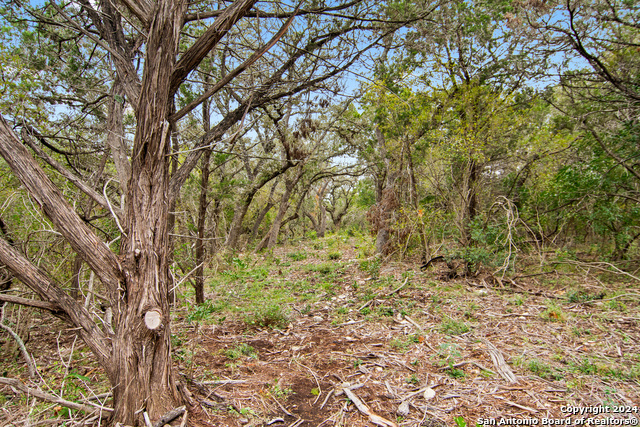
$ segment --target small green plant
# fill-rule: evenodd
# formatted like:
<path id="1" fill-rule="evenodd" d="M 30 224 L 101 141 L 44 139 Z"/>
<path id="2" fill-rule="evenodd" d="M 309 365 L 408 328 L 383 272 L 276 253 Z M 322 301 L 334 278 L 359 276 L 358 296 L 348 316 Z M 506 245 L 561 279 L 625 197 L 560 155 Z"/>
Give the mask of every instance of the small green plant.
<path id="1" fill-rule="evenodd" d="M 328 253 L 328 259 L 331 260 L 337 260 L 341 259 L 342 255 L 340 252 L 332 252 Z"/>
<path id="2" fill-rule="evenodd" d="M 555 302 L 551 301 L 547 301 L 547 308 L 540 313 L 540 317 L 547 321 L 556 322 L 564 322 L 566 319 L 566 317 L 562 310 Z"/>
<path id="3" fill-rule="evenodd" d="M 224 308 L 225 303 L 219 303 L 217 304 L 209 300 L 208 300 L 192 309 L 186 317 L 188 323 L 206 320 L 210 318 L 211 314 L 222 311 Z"/>
<path id="4" fill-rule="evenodd" d="M 375 278 L 377 278 L 379 274 L 381 263 L 381 259 L 375 256 L 374 258 L 361 261 L 359 267 L 362 271 L 370 275 Z"/>
<path id="5" fill-rule="evenodd" d="M 449 376 L 454 379 L 464 378 L 466 375 L 464 371 L 460 369 L 452 367 L 451 367 L 446 371 Z M 452 362 L 449 363 L 452 364 Z"/>
<path id="6" fill-rule="evenodd" d="M 299 252 L 291 252 L 286 255 L 294 261 L 300 261 L 305 260 L 308 256 L 306 252 L 302 251 L 297 251 Z"/>
<path id="7" fill-rule="evenodd" d="M 389 317 L 393 316 L 394 312 L 393 308 L 388 306 L 380 306 L 377 311 L 380 316 L 384 316 Z"/>
<path id="8" fill-rule="evenodd" d="M 413 345 L 420 342 L 421 339 L 419 335 L 415 334 L 410 334 L 412 335 L 407 335 L 401 338 L 396 338 L 390 341 L 390 345 L 391 347 L 401 351 L 406 351 Z"/>
<path id="9" fill-rule="evenodd" d="M 245 343 L 241 343 L 230 349 L 224 350 L 223 354 L 231 360 L 235 360 L 240 358 L 244 356 L 252 358 L 256 358 L 257 356 L 255 349 L 251 346 Z"/>
<path id="10" fill-rule="evenodd" d="M 419 384 L 419 380 L 417 375 L 415 373 L 410 376 L 411 377 L 406 378 L 406 382 L 410 384 L 418 386 L 417 385 Z"/>
<path id="11" fill-rule="evenodd" d="M 445 316 L 440 325 L 440 331 L 448 335 L 461 335 L 469 331 L 469 327 L 463 322 L 455 320 L 447 316 Z"/>
<path id="12" fill-rule="evenodd" d="M 235 265 L 238 270 L 243 270 L 247 268 L 247 264 L 245 261 L 238 257 L 234 257 L 233 259 L 232 257 L 232 264 Z"/>
<path id="13" fill-rule="evenodd" d="M 563 378 L 560 373 L 555 371 L 552 367 L 544 363 L 537 360 L 538 359 L 533 359 L 528 362 L 527 368 L 534 374 L 542 378 L 550 380 L 558 380 Z"/>
<path id="14" fill-rule="evenodd" d="M 269 328 L 284 328 L 288 325 L 290 320 L 288 315 L 280 304 L 270 304 L 258 308 L 252 313 L 245 317 L 245 321 L 248 325 Z"/>
<path id="15" fill-rule="evenodd" d="M 596 300 L 603 299 L 607 294 L 603 292 L 597 294 L 593 294 L 588 292 L 582 291 L 573 291 L 566 294 L 568 303 L 584 303 Z"/>
<path id="16" fill-rule="evenodd" d="M 283 399 L 293 393 L 293 390 L 291 388 L 283 387 L 276 383 L 270 387 L 269 392 L 274 397 L 279 399 Z"/>

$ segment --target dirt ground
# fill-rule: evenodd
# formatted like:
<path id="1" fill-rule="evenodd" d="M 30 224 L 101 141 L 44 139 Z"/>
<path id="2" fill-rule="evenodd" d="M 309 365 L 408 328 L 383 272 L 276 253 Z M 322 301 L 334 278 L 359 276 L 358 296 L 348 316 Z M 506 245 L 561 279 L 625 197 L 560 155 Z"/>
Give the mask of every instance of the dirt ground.
<path id="1" fill-rule="evenodd" d="M 344 253 L 344 266 L 335 280 L 335 288 L 324 296 L 288 305 L 288 326 L 279 328 L 249 326 L 240 316 L 229 316 L 209 322 L 188 322 L 186 307 L 177 308 L 173 327 L 182 353 L 176 360 L 176 369 L 191 401 L 189 426 L 354 426 L 595 425 L 637 425 L 640 415 L 640 293 L 637 283 L 603 283 L 588 275 L 571 275 L 569 282 L 559 272 L 503 279 L 486 274 L 444 281 L 440 266 L 421 273 L 415 263 L 383 263 L 378 277 L 372 277 L 360 269 L 354 254 Z M 52 393 L 73 395 L 75 400 L 109 390 L 105 378 L 73 331 L 42 313 L 32 319 L 28 348 L 34 354 L 41 377 L 38 387 Z M 70 413 L 57 405 L 43 403 L 0 386 L 0 426 L 97 424 L 101 419 Z M 27 379 L 19 354 L 10 346 L 10 339 L 3 334 L 0 367 L 6 377 Z M 282 273 L 290 279 L 313 281 L 318 272 L 292 268 Z M 312 255 L 305 263 L 319 262 Z M 367 298 L 361 297 L 364 289 L 369 289 Z"/>

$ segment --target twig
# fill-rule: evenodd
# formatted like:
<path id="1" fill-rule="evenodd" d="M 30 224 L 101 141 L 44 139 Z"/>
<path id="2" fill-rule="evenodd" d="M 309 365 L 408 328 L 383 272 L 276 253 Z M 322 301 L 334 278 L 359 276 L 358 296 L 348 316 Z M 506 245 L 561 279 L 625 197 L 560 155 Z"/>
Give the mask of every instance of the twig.
<path id="1" fill-rule="evenodd" d="M 301 418 L 297 420 L 288 427 L 296 427 L 303 423 L 304 421 L 305 420 Z"/>
<path id="2" fill-rule="evenodd" d="M 293 417 L 294 415 L 287 410 L 274 396 L 273 399 L 282 410 L 288 415 Z"/>
<path id="3" fill-rule="evenodd" d="M 363 403 L 357 395 L 350 389 L 350 388 L 346 387 L 342 389 L 347 396 L 355 405 L 360 412 L 368 416 L 370 421 L 375 424 L 382 427 L 398 427 L 397 424 L 378 415 L 372 412 L 364 402 Z"/>
<path id="4" fill-rule="evenodd" d="M 318 388 L 318 394 L 316 398 L 313 403 L 314 406 L 322 394 L 321 384 L 320 386 L 320 384 L 317 376 L 313 370 L 312 370 L 308 367 L 302 364 L 298 361 L 296 361 L 297 364 L 303 367 L 309 371 L 312 375 L 313 376 Z"/>
<path id="5" fill-rule="evenodd" d="M 164 425 L 169 423 L 180 416 L 186 413 L 186 406 L 182 406 L 172 410 L 168 412 L 159 419 L 152 427 L 161 427 Z"/>
<path id="6" fill-rule="evenodd" d="M 505 361 L 503 356 L 497 348 L 491 343 L 487 340 L 484 340 L 485 344 L 486 344 L 492 360 L 499 374 L 506 380 L 511 383 L 517 382 L 517 379 L 506 362 Z"/>
<path id="7" fill-rule="evenodd" d="M 424 329 L 419 325 L 419 324 L 409 317 L 410 316 L 405 315 L 404 318 L 406 320 L 416 327 L 420 331 Z"/>
<path id="8" fill-rule="evenodd" d="M 145 422 L 146 427 L 153 427 L 152 423 L 151 422 L 150 418 L 147 412 L 148 411 L 144 411 L 143 413 L 143 417 Z"/>
<path id="9" fill-rule="evenodd" d="M 358 312 L 362 310 L 371 304 L 372 304 L 373 300 L 374 299 L 372 299 L 368 301 L 364 304 L 358 309 Z"/>
<path id="10" fill-rule="evenodd" d="M 401 290 L 401 289 L 405 287 L 408 282 L 409 278 L 410 277 L 406 277 L 404 282 L 397 288 L 386 294 L 386 296 L 390 296 Z"/>
<path id="11" fill-rule="evenodd" d="M 27 365 L 30 377 L 33 378 L 36 376 L 36 367 L 34 361 L 28 352 L 24 343 L 24 342 L 18 334 L 12 330 L 9 326 L 4 324 L 4 310 L 5 306 L 4 304 L 0 306 L 0 327 L 9 333 L 14 339 L 19 347 L 24 359 Z"/>
<path id="12" fill-rule="evenodd" d="M 499 399 L 503 401 L 509 405 L 534 413 L 538 413 L 539 411 L 535 409 L 531 408 L 518 404 L 500 396 L 494 396 L 496 395 L 492 396 L 497 399 Z"/>
<path id="13" fill-rule="evenodd" d="M 330 397 L 333 395 L 334 391 L 333 389 L 331 390 L 330 390 L 322 404 L 321 403 L 320 409 L 323 409 Z"/>
<path id="14" fill-rule="evenodd" d="M 206 385 L 217 385 L 238 384 L 243 384 L 247 382 L 246 380 L 213 380 L 209 381 L 204 381 L 199 383 L 199 384 Z"/>
<path id="15" fill-rule="evenodd" d="M 80 410 L 89 413 L 94 412 L 95 408 L 85 405 L 63 399 L 51 394 L 45 393 L 37 389 L 30 388 L 21 382 L 15 379 L 0 377 L 0 384 L 7 385 L 25 394 L 31 395 L 42 400 L 48 401 L 71 409 Z M 104 407 L 100 407 L 101 411 L 112 412 L 113 408 Z"/>

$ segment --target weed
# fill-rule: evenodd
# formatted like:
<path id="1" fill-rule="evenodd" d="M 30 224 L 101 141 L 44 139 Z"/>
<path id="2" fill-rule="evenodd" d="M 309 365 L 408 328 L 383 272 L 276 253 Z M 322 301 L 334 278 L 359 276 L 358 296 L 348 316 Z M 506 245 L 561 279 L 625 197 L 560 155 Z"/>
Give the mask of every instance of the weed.
<path id="1" fill-rule="evenodd" d="M 346 315 L 348 312 L 348 308 L 343 306 L 344 307 L 339 307 L 335 310 L 336 314 L 342 315 Z"/>
<path id="2" fill-rule="evenodd" d="M 296 252 L 291 252 L 286 255 L 294 261 L 300 261 L 305 260 L 308 256 L 308 254 L 304 251 L 300 251 Z"/>
<path id="3" fill-rule="evenodd" d="M 328 259 L 331 260 L 337 260 L 341 259 L 342 255 L 340 252 L 332 252 L 328 253 Z"/>
<path id="4" fill-rule="evenodd" d="M 551 301 L 547 301 L 547 308 L 541 312 L 540 317 L 547 321 L 558 322 L 564 322 L 566 319 L 566 317 L 562 310 L 555 302 Z"/>
<path id="5" fill-rule="evenodd" d="M 390 341 L 390 345 L 391 347 L 401 351 L 406 351 L 413 345 L 420 342 L 421 340 L 420 336 L 416 334 L 410 334 L 412 335 L 407 335 L 401 338 L 396 338 Z"/>
<path id="6" fill-rule="evenodd" d="M 380 306 L 377 311 L 380 316 L 384 316 L 389 317 L 393 316 L 394 312 L 393 308 L 392 307 L 384 306 Z"/>
<path id="7" fill-rule="evenodd" d="M 457 379 L 464 378 L 466 375 L 464 371 L 460 369 L 455 368 L 451 368 L 446 371 L 449 376 L 454 379 Z"/>
<path id="8" fill-rule="evenodd" d="M 364 260 L 359 263 L 359 268 L 364 272 L 368 274 L 373 277 L 377 278 L 379 274 L 381 263 L 381 259 L 377 257 L 376 258 Z"/>
<path id="9" fill-rule="evenodd" d="M 613 310 L 622 312 L 626 312 L 628 311 L 627 306 L 623 303 L 617 300 L 611 300 L 607 302 L 607 305 L 610 310 Z"/>
<path id="10" fill-rule="evenodd" d="M 253 347 L 245 343 L 241 343 L 230 349 L 223 350 L 224 355 L 231 360 L 235 360 L 240 358 L 244 356 L 252 358 L 257 358 L 257 353 Z"/>
<path id="11" fill-rule="evenodd" d="M 272 328 L 285 328 L 289 323 L 289 317 L 281 305 L 275 304 L 270 304 L 258 308 L 251 314 L 245 317 L 245 323 L 251 326 L 267 327 Z"/>
<path id="12" fill-rule="evenodd" d="M 603 299 L 606 294 L 603 292 L 597 294 L 593 294 L 583 291 L 572 291 L 566 295 L 568 303 L 584 303 L 596 300 Z"/>
<path id="13" fill-rule="evenodd" d="M 419 380 L 417 375 L 415 373 L 413 374 L 405 380 L 408 383 L 416 386 L 419 384 Z"/>
<path id="14" fill-rule="evenodd" d="M 529 361 L 527 368 L 534 374 L 544 379 L 553 380 L 559 380 L 563 378 L 563 377 L 560 373 L 555 371 L 552 367 L 544 363 L 537 360 L 538 359 L 534 359 Z"/>
<path id="15" fill-rule="evenodd" d="M 192 309 L 186 317 L 188 323 L 194 322 L 201 321 L 209 319 L 210 315 L 214 313 L 219 312 L 226 308 L 227 304 L 225 302 L 221 301 L 215 303 L 209 300 L 204 303 L 195 307 L 195 309 Z"/>
<path id="16" fill-rule="evenodd" d="M 305 270 L 313 272 L 317 272 L 324 275 L 327 275 L 334 272 L 339 269 L 342 265 L 334 263 L 329 262 L 325 263 L 317 264 L 313 264 L 305 266 Z"/>
<path id="17" fill-rule="evenodd" d="M 283 387 L 276 383 L 270 387 L 269 392 L 274 397 L 279 399 L 283 399 L 293 393 L 293 390 L 291 388 Z"/>
<path id="18" fill-rule="evenodd" d="M 440 331 L 448 335 L 461 335 L 468 332 L 470 330 L 468 326 L 463 322 L 457 321 L 447 316 L 445 316 L 440 325 Z"/>

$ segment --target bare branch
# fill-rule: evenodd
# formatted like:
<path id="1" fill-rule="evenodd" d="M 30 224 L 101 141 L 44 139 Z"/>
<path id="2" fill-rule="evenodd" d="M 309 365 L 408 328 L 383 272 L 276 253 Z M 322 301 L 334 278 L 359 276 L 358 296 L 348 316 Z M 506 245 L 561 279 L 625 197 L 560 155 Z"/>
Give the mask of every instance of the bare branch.
<path id="1" fill-rule="evenodd" d="M 61 307 L 57 304 L 49 302 L 23 298 L 4 294 L 0 294 L 0 301 L 9 302 L 15 304 L 33 307 L 43 309 L 55 314 L 60 314 L 62 311 Z"/>
<path id="2" fill-rule="evenodd" d="M 15 379 L 0 377 L 0 384 L 9 386 L 25 394 L 33 396 L 42 400 L 48 401 L 71 409 L 84 411 L 88 413 L 92 413 L 99 409 L 109 412 L 114 411 L 110 408 L 102 407 L 98 408 L 77 403 L 66 400 L 51 394 L 45 393 L 38 389 L 35 389 L 27 386 L 20 381 Z"/>
<path id="3" fill-rule="evenodd" d="M 34 132 L 34 130 L 23 127 L 21 134 L 23 141 L 35 152 L 37 156 L 43 160 L 92 199 L 101 206 L 106 209 L 110 209 L 108 203 L 97 191 L 92 188 L 85 182 L 65 168 L 40 148 L 31 137 L 31 135 L 41 138 L 41 136 Z M 118 210 L 116 214 L 121 214 Z"/>

